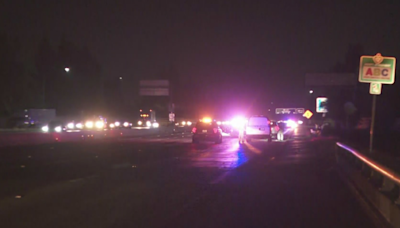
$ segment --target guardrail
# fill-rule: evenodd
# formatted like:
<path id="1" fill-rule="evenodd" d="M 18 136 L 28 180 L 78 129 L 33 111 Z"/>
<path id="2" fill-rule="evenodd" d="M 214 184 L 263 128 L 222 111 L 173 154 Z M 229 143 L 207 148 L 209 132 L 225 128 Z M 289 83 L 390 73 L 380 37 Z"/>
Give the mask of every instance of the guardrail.
<path id="1" fill-rule="evenodd" d="M 369 157 L 363 154 L 351 147 L 337 141 L 336 146 L 336 158 L 341 172 L 343 172 L 350 178 L 357 188 L 368 200 L 386 219 L 390 223 L 395 227 L 400 227 L 400 175 L 391 169 L 375 161 Z"/>

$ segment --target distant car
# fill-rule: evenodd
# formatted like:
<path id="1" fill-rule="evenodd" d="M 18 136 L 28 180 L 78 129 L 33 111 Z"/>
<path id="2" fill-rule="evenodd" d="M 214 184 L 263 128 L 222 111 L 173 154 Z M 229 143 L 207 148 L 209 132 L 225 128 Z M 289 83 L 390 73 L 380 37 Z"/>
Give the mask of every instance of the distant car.
<path id="1" fill-rule="evenodd" d="M 248 121 L 244 129 L 245 130 L 241 132 L 239 136 L 239 143 L 243 143 L 245 140 L 249 142 L 253 139 L 267 139 L 270 143 L 272 139 L 271 134 L 270 121 L 268 117 L 264 116 L 251 116 L 248 120 Z"/>
<path id="2" fill-rule="evenodd" d="M 187 120 L 183 120 L 179 122 L 177 122 L 176 121 L 175 126 L 182 127 L 188 127 L 192 126 L 193 122 L 192 124 L 192 121 Z"/>
<path id="3" fill-rule="evenodd" d="M 198 121 L 192 130 L 192 142 L 194 143 L 198 143 L 201 141 L 210 141 L 214 142 L 218 144 L 222 143 L 222 131 L 219 127 L 217 123 L 215 121 L 207 122 L 202 121 Z"/>
<path id="4" fill-rule="evenodd" d="M 64 124 L 60 121 L 50 121 L 49 123 L 41 128 L 43 132 L 55 132 L 59 133 L 65 131 L 65 129 Z"/>

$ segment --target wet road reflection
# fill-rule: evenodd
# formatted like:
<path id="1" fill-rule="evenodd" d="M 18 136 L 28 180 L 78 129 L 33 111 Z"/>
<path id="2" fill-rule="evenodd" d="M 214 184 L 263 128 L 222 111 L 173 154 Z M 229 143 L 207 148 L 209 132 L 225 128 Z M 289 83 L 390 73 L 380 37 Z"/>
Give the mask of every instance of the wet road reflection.
<path id="1" fill-rule="evenodd" d="M 198 144 L 191 144 L 191 133 L 174 133 L 167 135 L 158 135 L 142 138 L 133 138 L 121 139 L 121 141 L 128 142 L 139 142 L 150 143 L 153 145 L 163 145 L 166 143 L 175 143 L 172 145 L 176 146 L 180 145 L 184 151 L 186 151 L 185 155 L 180 157 L 181 166 L 185 167 L 206 168 L 229 169 L 234 169 L 244 164 L 254 157 L 261 155 L 265 152 L 273 152 L 278 144 L 299 140 L 301 138 L 307 137 L 306 129 L 298 128 L 300 129 L 291 129 L 289 134 L 291 136 L 286 140 L 281 142 L 277 141 L 269 143 L 265 140 L 254 140 L 253 142 L 240 145 L 237 138 L 225 136 L 222 144 L 215 144 L 211 142 L 205 142 Z M 300 146 L 299 150 L 304 150 L 304 147 Z M 294 151 L 297 149 L 295 145 Z"/>
<path id="2" fill-rule="evenodd" d="M 186 159 L 190 161 L 184 165 L 195 167 L 211 167 L 229 169 L 233 169 L 242 165 L 254 157 L 260 155 L 264 152 L 273 152 L 276 148 L 277 144 L 288 142 L 291 142 L 289 147 L 293 147 L 293 151 L 300 150 L 304 151 L 306 142 L 296 142 L 299 140 L 308 138 L 307 130 L 306 128 L 290 129 L 290 138 L 282 142 L 275 142 L 269 143 L 265 140 L 255 140 L 250 143 L 246 143 L 242 145 L 239 144 L 237 138 L 224 137 L 224 140 L 222 144 L 205 143 L 199 144 L 190 144 L 188 150 L 190 152 L 190 156 Z"/>
<path id="3" fill-rule="evenodd" d="M 213 144 L 191 144 L 190 147 L 191 156 L 188 159 L 191 161 L 187 164 L 194 167 L 204 167 L 227 168 L 229 169 L 236 168 L 249 160 L 249 154 L 245 151 L 244 147 L 240 146 L 236 138 L 225 138 L 223 143 L 219 145 Z"/>

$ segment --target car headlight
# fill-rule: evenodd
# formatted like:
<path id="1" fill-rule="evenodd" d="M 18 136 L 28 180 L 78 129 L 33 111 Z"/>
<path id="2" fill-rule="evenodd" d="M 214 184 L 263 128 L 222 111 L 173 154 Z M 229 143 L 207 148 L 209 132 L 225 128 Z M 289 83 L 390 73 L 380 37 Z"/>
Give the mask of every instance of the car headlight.
<path id="1" fill-rule="evenodd" d="M 85 123 L 85 127 L 90 129 L 93 128 L 93 124 L 94 125 L 92 121 L 88 121 Z"/>
<path id="2" fill-rule="evenodd" d="M 120 125 L 120 121 L 119 123 L 118 121 L 114 123 L 116 127 L 119 127 Z"/>
<path id="3" fill-rule="evenodd" d="M 124 127 L 128 127 L 129 125 L 129 123 L 128 122 L 124 122 L 123 125 Z"/>
<path id="4" fill-rule="evenodd" d="M 246 119 L 243 117 L 236 117 L 230 121 L 231 124 L 233 128 L 241 129 L 245 126 L 246 122 Z"/>
<path id="5" fill-rule="evenodd" d="M 97 127 L 95 128 L 102 129 L 104 126 L 104 122 L 102 121 L 96 121 L 95 125 Z"/>
<path id="6" fill-rule="evenodd" d="M 192 122 L 188 121 L 186 124 L 189 126 L 193 125 L 192 124 Z"/>
<path id="7" fill-rule="evenodd" d="M 83 124 L 81 123 L 77 123 L 75 126 L 76 128 L 81 129 L 83 128 Z"/>
<path id="8" fill-rule="evenodd" d="M 141 126 L 143 124 L 142 121 L 138 121 L 138 125 Z"/>
<path id="9" fill-rule="evenodd" d="M 49 127 L 48 126 L 44 126 L 40 129 L 44 132 L 48 132 L 49 131 Z"/>
<path id="10" fill-rule="evenodd" d="M 146 124 L 147 127 L 151 127 L 151 122 L 149 121 L 147 121 Z"/>
<path id="11" fill-rule="evenodd" d="M 288 127 L 293 128 L 295 128 L 299 125 L 297 123 L 292 120 L 288 120 L 286 123 Z"/>
<path id="12" fill-rule="evenodd" d="M 153 126 L 154 128 L 158 128 L 159 127 L 159 123 L 155 123 L 157 122 L 153 123 Z"/>
<path id="13" fill-rule="evenodd" d="M 110 128 L 114 128 L 116 126 L 112 123 L 110 124 L 109 125 Z"/>
<path id="14" fill-rule="evenodd" d="M 61 132 L 62 131 L 62 127 L 60 126 L 58 126 L 53 129 L 57 132 Z"/>
<path id="15" fill-rule="evenodd" d="M 184 126 L 187 124 L 185 123 L 187 122 L 183 121 L 180 123 Z"/>
<path id="16" fill-rule="evenodd" d="M 68 123 L 67 126 L 68 129 L 74 129 L 75 126 L 74 123 L 70 122 L 72 123 Z"/>

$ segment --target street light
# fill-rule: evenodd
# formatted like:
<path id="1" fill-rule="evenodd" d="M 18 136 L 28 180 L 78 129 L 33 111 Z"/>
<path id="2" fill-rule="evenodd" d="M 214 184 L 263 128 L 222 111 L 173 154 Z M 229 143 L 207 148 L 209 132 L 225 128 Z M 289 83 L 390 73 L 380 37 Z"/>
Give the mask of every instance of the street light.
<path id="1" fill-rule="evenodd" d="M 119 77 L 120 80 L 122 80 L 122 77 Z"/>
<path id="2" fill-rule="evenodd" d="M 64 71 L 68 73 L 70 70 L 69 66 L 68 68 L 67 66 L 64 70 L 66 70 Z"/>
<path id="3" fill-rule="evenodd" d="M 313 94 L 314 91 L 313 90 L 309 90 L 309 94 Z"/>

